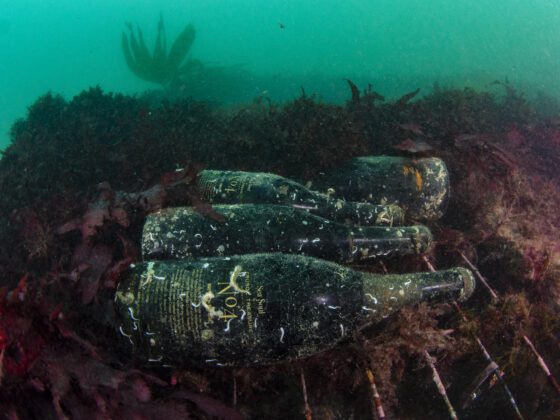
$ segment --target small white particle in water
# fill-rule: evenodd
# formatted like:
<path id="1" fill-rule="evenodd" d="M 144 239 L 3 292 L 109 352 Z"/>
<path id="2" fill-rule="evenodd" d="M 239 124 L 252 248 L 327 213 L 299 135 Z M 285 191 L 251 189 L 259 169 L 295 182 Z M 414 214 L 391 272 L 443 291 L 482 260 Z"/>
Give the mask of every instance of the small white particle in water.
<path id="1" fill-rule="evenodd" d="M 281 333 L 280 338 L 280 342 L 283 343 L 284 343 L 284 336 L 285 332 L 283 327 L 280 327 L 280 331 Z"/>

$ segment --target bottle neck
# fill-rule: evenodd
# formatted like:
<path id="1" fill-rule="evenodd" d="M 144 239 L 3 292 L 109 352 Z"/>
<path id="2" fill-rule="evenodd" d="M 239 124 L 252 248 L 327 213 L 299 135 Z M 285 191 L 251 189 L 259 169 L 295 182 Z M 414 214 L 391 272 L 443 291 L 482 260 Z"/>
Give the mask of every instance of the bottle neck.
<path id="1" fill-rule="evenodd" d="M 463 268 L 455 268 L 441 271 L 424 273 L 413 273 L 401 275 L 391 275 L 365 274 L 363 287 L 364 295 L 365 310 L 371 311 L 376 316 L 385 317 L 406 305 L 425 301 L 450 300 L 465 300 L 472 295 L 475 285 L 474 277 L 470 271 Z"/>
<path id="2" fill-rule="evenodd" d="M 426 251 L 431 244 L 432 238 L 430 230 L 424 226 L 414 226 L 394 228 L 378 227 L 350 227 L 338 224 L 333 224 L 329 227 L 336 238 L 334 242 L 339 250 L 345 253 L 345 261 L 350 262 L 362 261 L 368 259 L 390 257 L 396 255 L 409 255 L 420 254 Z"/>

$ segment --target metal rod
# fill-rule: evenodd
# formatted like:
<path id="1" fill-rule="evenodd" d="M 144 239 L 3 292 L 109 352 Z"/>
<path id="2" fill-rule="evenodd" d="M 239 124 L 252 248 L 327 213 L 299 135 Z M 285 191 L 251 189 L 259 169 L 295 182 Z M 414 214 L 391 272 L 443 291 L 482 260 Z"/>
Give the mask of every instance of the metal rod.
<path id="1" fill-rule="evenodd" d="M 424 350 L 424 356 L 430 367 L 432 371 L 432 378 L 436 385 L 440 394 L 444 400 L 449 412 L 450 418 L 454 420 L 458 420 L 458 418 L 454 408 L 451 403 L 449 399 L 444 385 L 442 381 L 436 368 L 432 358 L 426 350 Z"/>
<path id="2" fill-rule="evenodd" d="M 237 405 L 237 381 L 236 376 L 234 371 L 233 376 L 233 406 L 236 407 Z"/>
<path id="3" fill-rule="evenodd" d="M 304 402 L 304 407 L 305 419 L 308 420 L 312 420 L 312 411 L 309 405 L 308 400 L 305 378 L 303 368 L 301 368 L 300 371 L 300 377 Z"/>
<path id="4" fill-rule="evenodd" d="M 462 258 L 469 267 L 475 274 L 482 284 L 486 287 L 490 294 L 493 300 L 497 301 L 498 300 L 498 296 L 497 294 L 484 277 L 480 272 L 477 267 L 472 264 L 469 259 L 465 256 L 463 252 L 459 251 L 458 251 Z"/>
<path id="5" fill-rule="evenodd" d="M 366 367 L 366 374 L 370 383 L 371 389 L 372 390 L 374 411 L 377 415 L 377 420 L 385 420 L 385 413 L 382 404 L 380 396 L 377 390 L 375 379 L 374 375 L 372 371 L 369 367 Z"/>
<path id="6" fill-rule="evenodd" d="M 487 361 L 496 365 L 497 369 L 494 373 L 494 377 L 499 381 L 518 419 L 523 420 L 524 418 L 512 393 L 500 372 L 499 364 L 494 360 L 478 336 L 473 332 L 473 337 L 478 345 Z M 468 320 L 457 302 L 453 300 L 453 304 L 457 312 L 461 317 L 464 322 L 467 322 Z M 423 259 L 430 271 L 434 272 L 435 268 L 425 255 Z M 474 267 L 466 257 L 461 253 L 462 256 L 470 267 Z M 494 291 L 495 298 L 498 299 L 498 297 Z M 473 271 L 478 272 L 475 267 Z M 489 286 L 489 290 L 493 291 Z M 483 276 L 479 273 L 480 277 Z"/>
<path id="7" fill-rule="evenodd" d="M 500 368 L 497 362 L 496 363 L 480 339 L 477 335 L 473 333 L 473 336 L 477 344 L 481 350 L 486 360 L 490 363 L 494 363 L 497 368 L 493 374 L 495 378 L 499 381 L 502 386 L 513 409 L 518 419 L 523 420 L 524 418 L 520 411 L 515 399 L 504 378 L 500 373 Z M 454 306 L 464 322 L 468 321 L 457 302 L 453 301 Z"/>
<path id="8" fill-rule="evenodd" d="M 560 395 L 560 386 L 555 378 L 552 374 L 549 368 L 546 363 L 542 357 L 536 349 L 536 348 L 529 338 L 524 334 L 523 338 L 526 343 L 531 349 L 537 358 L 539 364 L 541 368 L 545 373 L 551 383 L 557 392 Z"/>
<path id="9" fill-rule="evenodd" d="M 540 355 L 531 341 L 525 334 L 523 338 L 526 343 L 531 349 L 537 358 L 537 360 L 539 365 L 546 375 L 558 394 L 560 395 L 560 386 L 555 378 L 552 374 L 545 361 Z M 480 280 L 486 285 L 495 301 L 498 301 L 498 296 L 492 288 L 488 284 L 477 268 L 473 265 L 463 253 L 459 252 L 463 259 L 475 273 Z"/>

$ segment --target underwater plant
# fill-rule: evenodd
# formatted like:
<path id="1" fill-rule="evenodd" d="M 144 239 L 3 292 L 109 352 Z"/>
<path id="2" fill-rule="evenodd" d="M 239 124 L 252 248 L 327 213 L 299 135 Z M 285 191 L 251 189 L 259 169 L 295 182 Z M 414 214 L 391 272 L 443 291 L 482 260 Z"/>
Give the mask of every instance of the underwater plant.
<path id="1" fill-rule="evenodd" d="M 173 43 L 169 51 L 167 51 L 167 46 L 165 30 L 162 16 L 160 15 L 158 26 L 158 32 L 153 52 L 151 54 L 144 41 L 141 29 L 138 26 L 135 34 L 131 23 L 126 23 L 130 33 L 129 37 L 124 33 L 122 34 L 121 45 L 126 62 L 131 71 L 138 77 L 149 82 L 165 85 L 175 79 L 179 73 L 192 66 L 195 60 L 187 60 L 187 63 L 182 64 L 191 47 L 195 37 L 195 30 L 193 24 L 188 24 L 178 36 Z"/>
<path id="2" fill-rule="evenodd" d="M 539 359 L 523 337 L 529 337 L 555 377 L 560 371 L 560 245 L 560 173 L 560 122 L 534 112 L 520 113 L 525 104 L 471 89 L 437 89 L 413 101 L 412 92 L 394 101 L 381 101 L 373 90 L 351 92 L 357 100 L 344 105 L 318 102 L 308 94 L 282 105 L 267 102 L 267 97 L 228 109 L 188 99 L 161 102 L 142 97 L 105 93 L 96 86 L 69 100 L 54 94 L 43 95 L 29 108 L 27 117 L 15 123 L 11 131 L 12 141 L 0 160 L 0 411 L 10 418 L 134 418 L 303 418 L 302 411 L 315 418 L 374 418 L 381 410 L 387 418 L 450 418 L 437 390 L 444 389 L 459 418 L 480 419 L 517 418 L 496 377 L 497 366 L 525 418 L 560 418 L 560 399 L 550 377 L 536 368 Z M 112 321 L 114 291 L 132 263 L 140 260 L 138 241 L 146 213 L 191 202 L 209 214 L 192 183 L 202 168 L 190 161 L 225 170 L 270 171 L 305 182 L 318 180 L 324 170 L 334 171 L 353 157 L 398 151 L 418 157 L 426 154 L 426 143 L 446 162 L 452 181 L 450 206 L 445 217 L 433 225 L 436 246 L 425 258 L 438 268 L 457 264 L 464 252 L 487 280 L 498 299 L 483 291 L 462 308 L 466 321 L 448 305 L 407 308 L 379 325 L 362 330 L 346 344 L 296 363 L 230 370 L 193 365 L 183 369 L 156 369 L 130 359 L 128 345 Z M 359 268 L 374 272 L 425 270 L 423 259 L 409 258 Z M 202 92 L 208 86 L 184 73 L 186 92 Z M 173 80 L 155 93 L 162 97 L 181 81 Z M 442 381 L 434 387 L 430 362 L 436 366 Z M 481 356 L 479 340 L 495 362 Z M 201 68 L 201 77 L 209 78 L 207 66 Z"/>

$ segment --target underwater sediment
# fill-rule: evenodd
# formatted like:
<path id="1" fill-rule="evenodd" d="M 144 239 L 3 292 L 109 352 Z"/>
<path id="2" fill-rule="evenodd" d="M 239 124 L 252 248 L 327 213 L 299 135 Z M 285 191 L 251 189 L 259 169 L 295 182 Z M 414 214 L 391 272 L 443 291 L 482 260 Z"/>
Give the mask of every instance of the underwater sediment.
<path id="1" fill-rule="evenodd" d="M 0 408 L 21 418 L 39 417 L 37 406 L 54 416 L 73 417 L 94 412 L 107 417 L 163 414 L 194 418 L 223 417 L 272 418 L 280 412 L 286 417 L 304 417 L 299 372 L 304 371 L 309 404 L 315 418 L 374 418 L 367 370 L 373 371 L 384 410 L 393 418 L 445 418 L 449 413 L 432 380 L 424 352 L 435 358 L 437 368 L 460 418 L 516 418 L 500 386 L 489 379 L 476 389 L 476 378 L 488 365 L 472 336 L 478 337 L 494 357 L 525 418 L 553 418 L 560 411 L 560 400 L 524 339 L 529 336 L 555 375 L 560 374 L 559 284 L 560 177 L 554 169 L 560 159 L 560 125 L 556 116 L 544 115 L 507 84 L 504 95 L 470 90 L 436 89 L 422 97 L 412 92 L 395 101 L 384 101 L 373 91 L 355 92 L 346 105 L 326 104 L 304 95 L 282 106 L 260 101 L 232 110 L 190 100 L 154 104 L 145 99 L 105 93 L 95 87 L 68 101 L 51 93 L 38 99 L 25 118 L 12 126 L 12 142 L 0 161 L 0 287 Z M 272 172 L 306 184 L 319 183 L 319 172 L 335 171 L 356 156 L 398 154 L 412 158 L 434 156 L 443 159 L 451 175 L 450 205 L 443 219 L 428 222 L 435 243 L 426 256 L 439 269 L 464 264 L 461 254 L 473 261 L 497 293 L 497 300 L 480 286 L 471 301 L 462 304 L 466 322 L 448 305 L 420 305 L 402 310 L 379 325 L 372 325 L 336 348 L 303 361 L 260 368 L 216 369 L 193 364 L 187 368 L 148 368 L 136 366 L 118 346 L 111 297 L 131 262 L 140 260 L 140 238 L 146 213 L 166 206 L 191 204 L 205 214 L 213 214 L 192 183 L 202 168 L 238 171 Z M 427 270 L 422 257 L 408 256 L 379 263 L 355 266 L 362 271 L 401 273 Z M 469 398 L 474 388 L 479 397 Z"/>

